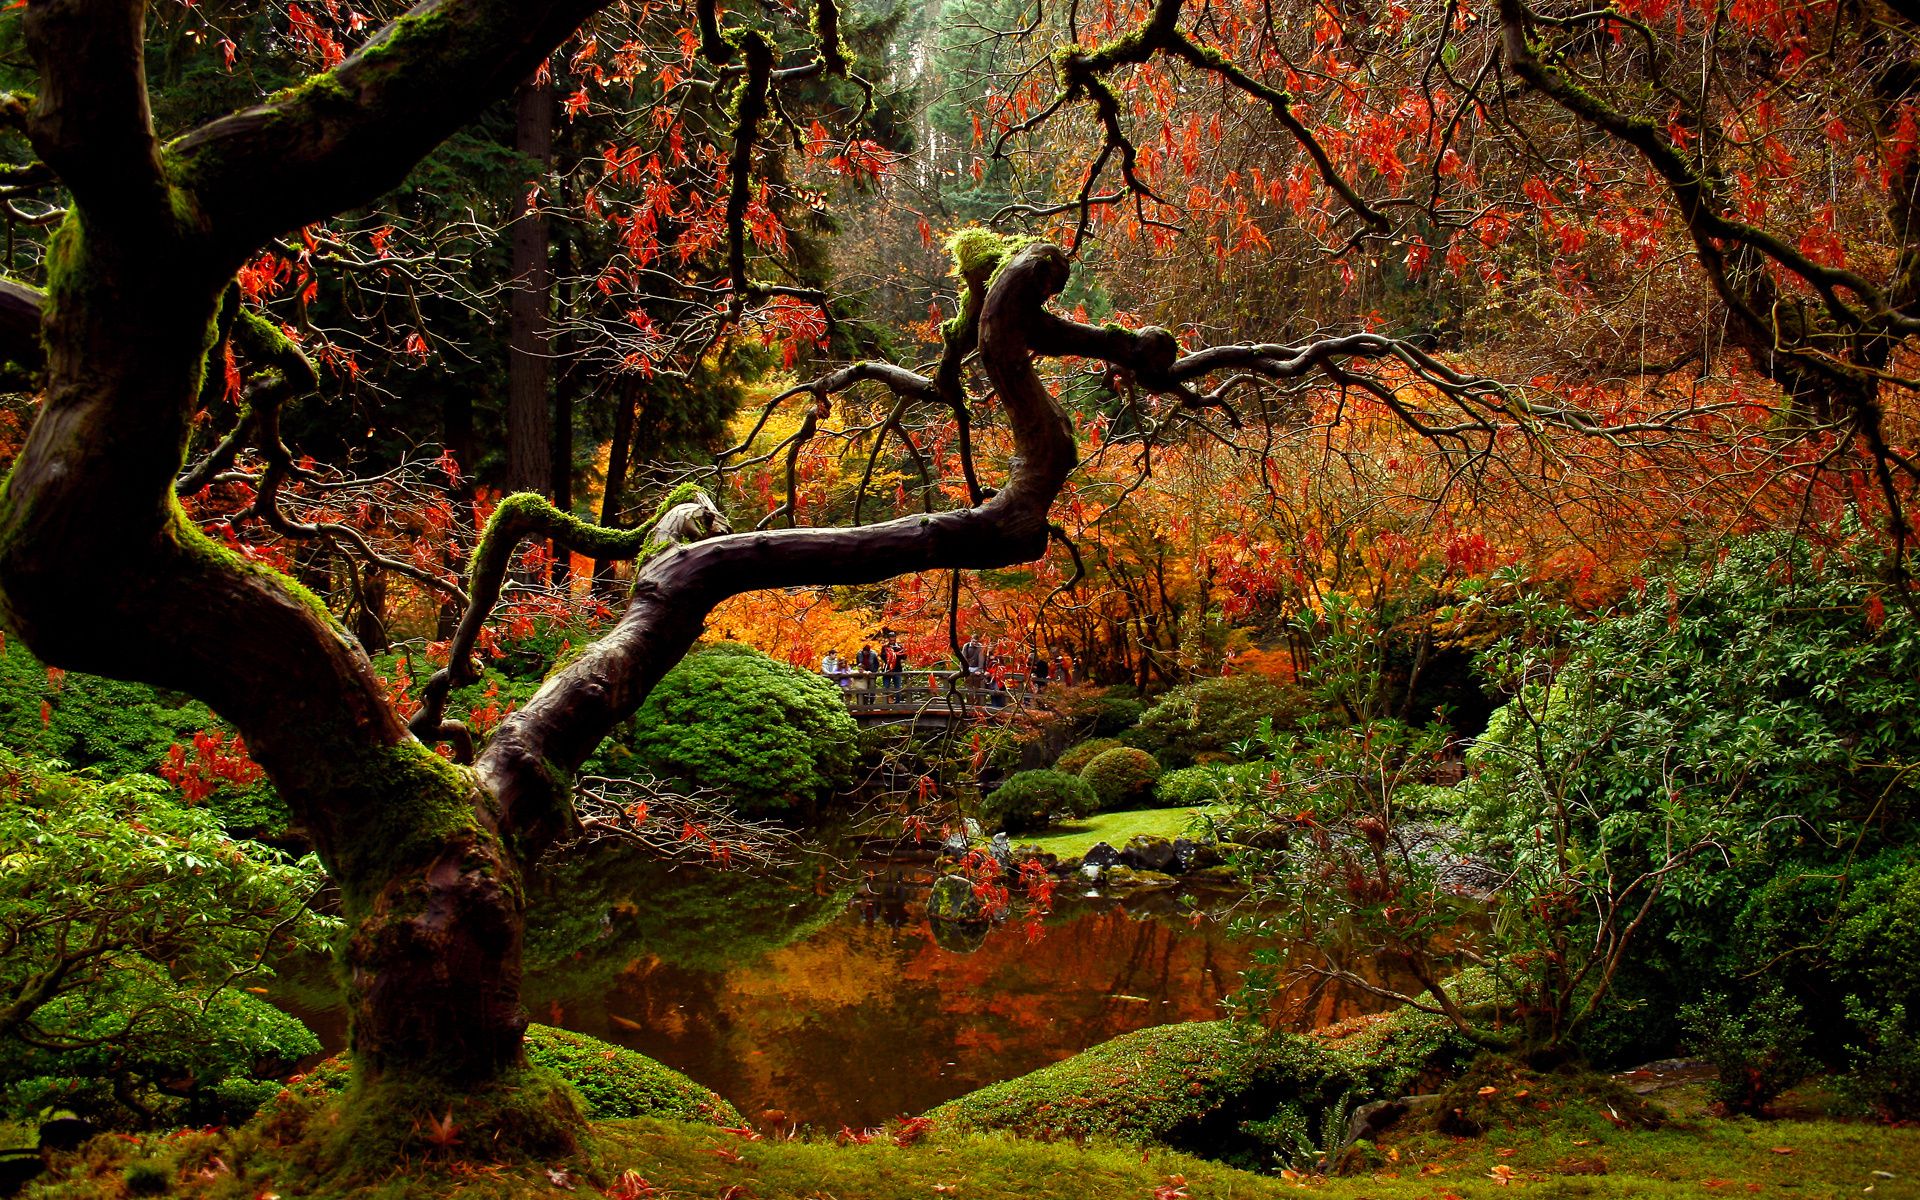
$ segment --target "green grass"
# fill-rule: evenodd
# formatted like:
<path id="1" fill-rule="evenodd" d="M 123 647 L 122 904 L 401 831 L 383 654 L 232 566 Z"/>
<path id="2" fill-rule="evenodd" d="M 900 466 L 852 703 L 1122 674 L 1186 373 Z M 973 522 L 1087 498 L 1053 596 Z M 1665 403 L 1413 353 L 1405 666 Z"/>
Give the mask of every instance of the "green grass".
<path id="1" fill-rule="evenodd" d="M 1144 834 L 1172 839 L 1190 834 L 1189 827 L 1195 815 L 1208 810 L 1184 807 L 1102 813 L 1076 822 L 1057 825 L 1042 833 L 1012 838 L 1016 845 L 1035 845 L 1062 858 L 1081 857 L 1096 843 L 1106 841 L 1117 849 L 1123 848 L 1129 837 Z"/>

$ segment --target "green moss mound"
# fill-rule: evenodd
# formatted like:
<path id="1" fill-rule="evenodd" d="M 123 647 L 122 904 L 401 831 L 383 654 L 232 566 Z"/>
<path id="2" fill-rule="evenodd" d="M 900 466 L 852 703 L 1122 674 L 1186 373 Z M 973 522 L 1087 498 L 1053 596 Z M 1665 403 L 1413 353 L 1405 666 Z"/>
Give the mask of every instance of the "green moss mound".
<path id="1" fill-rule="evenodd" d="M 1354 1104 L 1403 1091 L 1423 1076 L 1450 1068 L 1464 1057 L 1464 1049 L 1428 1017 L 1411 1014 L 1373 1019 L 1307 1036 L 1267 1032 L 1243 1023 L 1220 1021 L 1155 1027 L 1122 1036 L 1029 1075 L 981 1089 L 932 1110 L 928 1115 L 940 1128 L 962 1132 L 1002 1131 L 1039 1139 L 1105 1138 L 1162 1146 L 1239 1165 L 1266 1167 L 1292 1165 L 1337 1135 Z"/>
<path id="2" fill-rule="evenodd" d="M 684 1075 L 630 1049 L 615 1046 L 584 1034 L 533 1024 L 527 1029 L 526 1048 L 530 1062 L 558 1074 L 578 1091 L 592 1120 L 650 1117 L 727 1126 L 744 1125 L 744 1119 L 728 1101 Z"/>

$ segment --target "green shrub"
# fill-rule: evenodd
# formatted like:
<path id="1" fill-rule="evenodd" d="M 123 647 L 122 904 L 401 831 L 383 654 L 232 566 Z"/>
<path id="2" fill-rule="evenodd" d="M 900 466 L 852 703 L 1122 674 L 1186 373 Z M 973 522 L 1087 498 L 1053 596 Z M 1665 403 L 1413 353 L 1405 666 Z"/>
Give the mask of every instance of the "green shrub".
<path id="1" fill-rule="evenodd" d="M 630 1049 L 615 1046 L 583 1034 L 536 1024 L 528 1026 L 525 1044 L 528 1058 L 534 1065 L 550 1069 L 578 1089 L 592 1120 L 652 1117 L 681 1121 L 734 1126 L 746 1123 L 734 1107 L 720 1096 L 676 1071 Z"/>
<path id="2" fill-rule="evenodd" d="M 1096 737 L 1071 746 L 1059 756 L 1054 765 L 1056 771 L 1077 775 L 1098 755 L 1123 744 L 1116 737 Z"/>
<path id="3" fill-rule="evenodd" d="M 338 926 L 307 907 L 324 880 L 316 860 L 292 861 L 275 849 L 228 839 L 207 811 L 186 807 L 163 781 L 136 774 L 112 780 L 58 771 L 0 750 L 0 946 L 0 1011 L 10 1018 L 0 1035 L 0 1111 L 21 1116 L 48 1107 L 68 1108 L 109 1125 L 243 1120 L 272 1086 L 260 1087 L 321 1046 L 302 1023 L 240 988 L 269 982 L 268 952 L 319 951 Z"/>
<path id="4" fill-rule="evenodd" d="M 838 687 L 820 675 L 784 664 L 746 646 L 724 643 L 697 650 L 669 671 L 653 689 L 637 715 L 630 745 L 607 749 L 600 760 L 589 764 L 588 773 L 628 775 L 648 773 L 677 786 L 720 788 L 745 812 L 760 813 L 797 808 L 812 810 L 850 781 L 859 732 Z"/>
<path id="5" fill-rule="evenodd" d="M 1908 1018 L 1909 1008 L 1899 1003 L 1871 1007 L 1850 996 L 1844 1010 L 1850 1024 L 1860 1031 L 1857 1042 L 1847 1047 L 1854 1068 L 1838 1081 L 1842 1096 L 1861 1108 L 1891 1120 L 1911 1120 L 1920 1117 L 1920 1034 Z"/>
<path id="6" fill-rule="evenodd" d="M 1101 811 L 1144 807 L 1152 802 L 1155 784 L 1161 774 L 1161 767 L 1150 754 L 1134 748 L 1122 746 L 1106 750 L 1092 759 L 1081 772 L 1081 778 L 1094 794 Z"/>
<path id="7" fill-rule="evenodd" d="M 1261 675 L 1247 674 L 1204 679 L 1170 690 L 1143 713 L 1137 725 L 1124 736 L 1126 744 L 1145 751 L 1169 768 L 1190 767 L 1201 754 L 1239 755 L 1241 746 L 1257 741 L 1263 719 L 1271 719 L 1274 728 L 1283 730 L 1293 727 L 1310 709 L 1309 699 L 1300 688 L 1278 682 Z"/>
<path id="8" fill-rule="evenodd" d="M 1115 737 L 1137 724 L 1146 709 L 1142 701 L 1128 689 L 1123 693 L 1117 689 L 1109 689 L 1088 701 L 1083 707 L 1090 726 L 1087 731 L 1091 737 Z"/>
<path id="9" fill-rule="evenodd" d="M 103 778 L 155 774 L 175 743 L 191 748 L 195 732 L 228 729 L 203 703 L 141 684 L 70 672 L 50 672 L 16 639 L 0 638 L 0 744 L 34 759 L 93 769 Z M 247 836 L 273 836 L 285 831 L 291 818 L 271 784 L 263 780 L 249 785 L 220 784 L 204 803 L 230 832 Z"/>
<path id="10" fill-rule="evenodd" d="M 1271 771 L 1271 764 L 1257 762 L 1242 764 L 1202 765 L 1168 771 L 1159 778 L 1155 790 L 1159 803 L 1169 807 L 1204 807 L 1216 805 L 1243 805 L 1252 801 L 1259 795 Z"/>
<path id="11" fill-rule="evenodd" d="M 1798 1002 L 1777 986 L 1747 1004 L 1735 1008 L 1722 994 L 1711 994 L 1681 1010 L 1682 1023 L 1688 1028 L 1696 1050 L 1717 1068 L 1720 1077 L 1711 1090 L 1714 1097 L 1732 1111 L 1762 1116 L 1775 1096 L 1804 1079 L 1819 1065 L 1808 1053 L 1807 1015 Z"/>
<path id="12" fill-rule="evenodd" d="M 1512 870 L 1495 928 L 1527 929 L 1535 898 L 1571 895 L 1562 945 L 1587 946 L 1609 903 L 1605 881 L 1644 881 L 1646 910 L 1625 925 L 1622 910 L 1603 917 L 1634 936 L 1618 968 L 1584 973 L 1589 984 L 1617 984 L 1613 998 L 1570 997 L 1604 1038 L 1581 1049 L 1628 1058 L 1670 1053 L 1680 1033 L 1673 1016 L 1687 1009 L 1697 1039 L 1737 1075 L 1728 1104 L 1753 1108 L 1810 1060 L 1841 1068 L 1847 1046 L 1872 1042 L 1874 1030 L 1843 1017 L 1848 995 L 1882 1016 L 1894 1002 L 1913 1013 L 1920 980 L 1920 890 L 1913 874 L 1920 782 L 1908 765 L 1920 758 L 1920 625 L 1903 605 L 1881 600 L 1889 567 L 1870 537 L 1818 549 L 1787 535 L 1742 538 L 1714 558 L 1658 571 L 1620 608 L 1590 623 L 1512 580 L 1495 580 L 1511 597 L 1491 617 L 1511 631 L 1481 655 L 1481 669 L 1513 697 L 1468 756 L 1472 775 L 1456 790 L 1452 823 L 1470 834 L 1478 852 Z M 1789 1030 L 1795 1008 L 1817 1018 L 1800 1041 Z M 1521 963 L 1528 946 L 1509 945 L 1504 959 Z"/>
<path id="13" fill-rule="evenodd" d="M 1098 803 L 1093 790 L 1080 777 L 1056 770 L 1033 770 L 1013 774 L 986 798 L 982 818 L 984 826 L 1012 834 L 1029 832 L 1045 828 L 1051 818 L 1092 815 Z"/>

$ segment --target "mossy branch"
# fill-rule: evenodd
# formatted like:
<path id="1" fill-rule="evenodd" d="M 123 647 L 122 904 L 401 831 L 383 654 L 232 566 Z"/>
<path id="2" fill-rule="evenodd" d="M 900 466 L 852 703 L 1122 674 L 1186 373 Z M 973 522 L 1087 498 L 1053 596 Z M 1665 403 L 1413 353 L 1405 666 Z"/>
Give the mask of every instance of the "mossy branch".
<path id="1" fill-rule="evenodd" d="M 445 706 L 452 689 L 477 681 L 480 670 L 472 655 L 482 628 L 498 603 L 516 549 L 527 538 L 542 537 L 571 552 L 606 561 L 634 560 L 638 564 L 677 544 L 665 528 L 667 515 L 682 504 L 699 503 L 710 509 L 711 502 L 696 484 L 680 484 L 664 499 L 648 523 L 630 530 L 601 526 L 565 512 L 537 493 L 517 493 L 504 498 L 493 511 L 472 554 L 465 611 L 450 643 L 448 665 L 433 675 L 426 686 L 420 710 L 408 725 L 422 741 L 453 741 L 461 761 L 472 761 L 472 737 L 462 723 L 444 721 Z"/>

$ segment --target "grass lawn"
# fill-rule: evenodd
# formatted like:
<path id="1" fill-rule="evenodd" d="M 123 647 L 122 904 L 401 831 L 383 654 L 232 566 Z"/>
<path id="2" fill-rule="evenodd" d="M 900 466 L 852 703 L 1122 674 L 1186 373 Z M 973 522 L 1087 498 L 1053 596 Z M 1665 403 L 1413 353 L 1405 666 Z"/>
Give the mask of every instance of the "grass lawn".
<path id="1" fill-rule="evenodd" d="M 1144 834 L 1172 839 L 1189 834 L 1189 826 L 1196 815 L 1209 810 L 1186 807 L 1177 807 L 1101 813 L 1084 820 L 1054 826 L 1041 833 L 1017 836 L 1011 839 L 1015 845 L 1035 845 L 1062 858 L 1080 857 L 1097 842 L 1105 841 L 1119 850 L 1131 836 Z"/>

